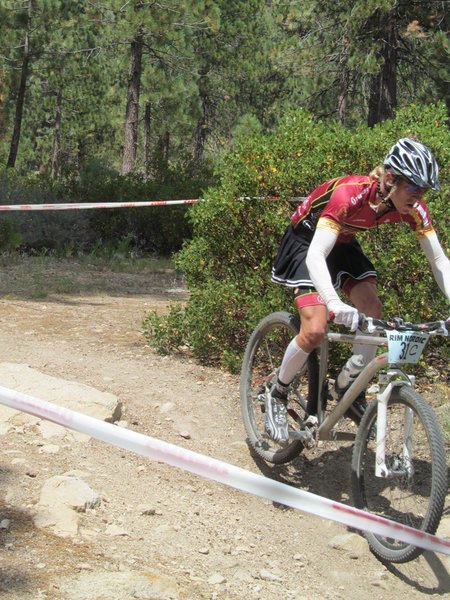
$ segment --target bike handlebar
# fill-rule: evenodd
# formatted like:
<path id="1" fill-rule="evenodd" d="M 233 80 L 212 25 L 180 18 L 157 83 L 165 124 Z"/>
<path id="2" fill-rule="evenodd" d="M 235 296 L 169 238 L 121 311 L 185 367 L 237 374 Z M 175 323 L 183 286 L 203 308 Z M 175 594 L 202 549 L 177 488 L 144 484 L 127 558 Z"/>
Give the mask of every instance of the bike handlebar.
<path id="1" fill-rule="evenodd" d="M 428 333 L 432 335 L 450 336 L 450 320 L 444 321 L 443 320 L 419 324 L 414 324 L 397 317 L 392 321 L 387 321 L 371 317 L 366 317 L 364 314 L 360 313 L 359 322 L 359 327 L 363 333 L 372 333 L 377 330 L 418 331 Z"/>

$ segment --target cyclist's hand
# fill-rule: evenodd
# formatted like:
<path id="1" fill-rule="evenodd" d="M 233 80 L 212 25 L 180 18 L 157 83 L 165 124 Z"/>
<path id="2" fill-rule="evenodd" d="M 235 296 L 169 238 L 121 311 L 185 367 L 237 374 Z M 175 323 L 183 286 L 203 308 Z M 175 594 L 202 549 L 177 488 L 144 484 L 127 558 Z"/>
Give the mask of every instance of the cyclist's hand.
<path id="1" fill-rule="evenodd" d="M 351 329 L 351 331 L 356 331 L 359 323 L 359 313 L 355 308 L 348 305 L 344 303 L 339 300 L 333 300 L 327 304 L 328 312 L 334 314 L 334 323 L 341 324 Z"/>

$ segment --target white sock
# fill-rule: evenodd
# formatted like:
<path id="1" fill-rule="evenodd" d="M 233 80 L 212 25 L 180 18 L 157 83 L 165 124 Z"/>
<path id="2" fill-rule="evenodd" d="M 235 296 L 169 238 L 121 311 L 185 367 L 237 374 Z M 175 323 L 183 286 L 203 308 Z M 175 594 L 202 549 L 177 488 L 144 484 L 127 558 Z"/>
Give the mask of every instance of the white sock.
<path id="1" fill-rule="evenodd" d="M 309 353 L 304 352 L 298 345 L 294 337 L 289 344 L 285 352 L 279 374 L 278 379 L 282 384 L 287 385 L 293 380 L 295 376 L 305 363 L 308 357 Z"/>

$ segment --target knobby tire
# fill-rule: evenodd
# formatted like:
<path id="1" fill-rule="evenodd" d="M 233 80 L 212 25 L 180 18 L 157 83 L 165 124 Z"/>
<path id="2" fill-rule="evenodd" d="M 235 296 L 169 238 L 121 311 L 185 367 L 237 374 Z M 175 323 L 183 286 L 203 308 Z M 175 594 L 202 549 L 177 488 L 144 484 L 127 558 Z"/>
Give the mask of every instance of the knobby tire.
<path id="1" fill-rule="evenodd" d="M 253 450 L 266 461 L 275 464 L 284 464 L 296 458 L 303 451 L 303 444 L 299 439 L 286 442 L 275 442 L 269 437 L 264 428 L 265 416 L 264 392 L 274 384 L 285 351 L 289 343 L 299 330 L 300 322 L 299 317 L 286 312 L 278 312 L 269 315 L 260 322 L 251 335 L 246 348 L 241 371 L 240 394 L 241 410 L 244 424 L 248 437 L 248 441 Z M 299 429 L 298 417 L 303 418 L 308 399 L 317 394 L 318 378 L 318 367 L 317 356 L 314 351 L 309 357 L 305 366 L 292 382 L 288 397 L 289 429 Z"/>
<path id="2" fill-rule="evenodd" d="M 377 419 L 377 401 L 372 402 L 364 415 L 355 440 L 352 463 L 352 479 L 354 499 L 356 507 L 400 523 L 432 534 L 436 532 L 442 515 L 447 491 L 447 472 L 445 447 L 439 424 L 433 411 L 423 397 L 407 385 L 395 387 L 388 402 L 386 432 L 386 464 L 392 473 L 386 478 L 375 477 L 375 456 L 376 440 L 372 431 Z M 390 538 L 369 533 L 364 533 L 372 551 L 382 561 L 401 563 L 413 560 L 423 552 L 422 548 Z M 412 410 L 414 422 L 412 437 L 412 454 L 409 461 L 403 451 L 404 436 L 403 431 L 405 420 L 406 409 Z"/>

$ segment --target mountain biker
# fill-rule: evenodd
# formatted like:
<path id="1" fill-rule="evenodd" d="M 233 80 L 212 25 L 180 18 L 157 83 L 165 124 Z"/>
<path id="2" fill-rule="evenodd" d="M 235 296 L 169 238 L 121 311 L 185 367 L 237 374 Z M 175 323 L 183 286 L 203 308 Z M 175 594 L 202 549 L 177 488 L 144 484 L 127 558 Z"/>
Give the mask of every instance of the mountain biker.
<path id="1" fill-rule="evenodd" d="M 428 189 L 440 190 L 437 162 L 429 149 L 414 139 L 402 138 L 389 151 L 382 166 L 378 166 L 369 176 L 344 176 L 327 181 L 314 190 L 296 209 L 282 239 L 272 270 L 272 281 L 293 289 L 295 301 L 301 320 L 300 332 L 290 343 L 286 349 L 277 380 L 267 395 L 265 428 L 274 441 L 287 441 L 289 437 L 287 419 L 287 398 L 288 386 L 305 363 L 310 352 L 319 345 L 324 338 L 329 314 L 333 313 L 335 322 L 356 331 L 359 312 L 372 317 L 381 318 L 382 306 L 377 293 L 376 271 L 356 240 L 357 233 L 387 223 L 408 223 L 415 234 L 431 266 L 436 282 L 450 301 L 450 262 L 444 253 L 430 219 L 423 196 Z M 367 405 L 364 391 L 345 414 L 358 423 Z M 354 344 L 354 354 L 362 355 L 365 365 L 375 357 L 376 346 Z M 340 287 L 354 307 L 341 301 L 335 290 Z M 307 406 L 307 414 L 315 409 Z"/>

